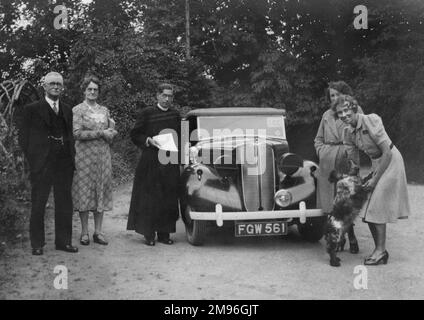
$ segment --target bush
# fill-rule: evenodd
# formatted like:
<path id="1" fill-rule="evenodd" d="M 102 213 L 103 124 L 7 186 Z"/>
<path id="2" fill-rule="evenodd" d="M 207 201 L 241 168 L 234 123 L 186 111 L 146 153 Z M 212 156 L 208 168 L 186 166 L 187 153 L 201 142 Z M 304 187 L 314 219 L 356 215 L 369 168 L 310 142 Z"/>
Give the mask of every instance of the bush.
<path id="1" fill-rule="evenodd" d="M 132 180 L 135 170 L 136 163 L 138 156 L 139 151 L 132 143 L 129 138 L 125 139 L 121 138 L 122 139 L 117 139 L 112 147 L 112 167 L 113 183 L 114 187 L 122 184 Z"/>
<path id="2" fill-rule="evenodd" d="M 23 176 L 9 165 L 5 163 L 5 157 L 0 158 L 0 182 L 1 180 L 0 189 L 0 240 L 2 241 L 12 234 L 22 230 L 29 213 L 29 188 L 26 177 Z"/>

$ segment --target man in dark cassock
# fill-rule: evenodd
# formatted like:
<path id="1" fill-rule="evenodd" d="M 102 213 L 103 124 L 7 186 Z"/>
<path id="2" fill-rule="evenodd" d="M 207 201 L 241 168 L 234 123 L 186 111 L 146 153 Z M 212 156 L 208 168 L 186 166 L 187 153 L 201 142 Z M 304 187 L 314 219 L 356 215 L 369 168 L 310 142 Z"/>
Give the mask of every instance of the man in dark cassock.
<path id="1" fill-rule="evenodd" d="M 133 230 L 145 236 L 145 243 L 150 246 L 155 245 L 156 232 L 158 242 L 170 245 L 174 243 L 170 238 L 170 233 L 174 233 L 179 213 L 178 208 L 178 195 L 179 165 L 173 161 L 168 162 L 163 159 L 178 159 L 178 151 L 171 151 L 164 147 L 164 137 L 171 132 L 176 147 L 178 147 L 178 139 L 180 132 L 180 115 L 172 106 L 174 91 L 171 84 L 160 84 L 157 89 L 157 105 L 143 108 L 138 116 L 136 123 L 130 134 L 133 143 L 143 150 L 137 167 L 134 180 L 129 214 L 127 226 L 127 230 Z M 170 152 L 176 152 L 173 157 Z"/>

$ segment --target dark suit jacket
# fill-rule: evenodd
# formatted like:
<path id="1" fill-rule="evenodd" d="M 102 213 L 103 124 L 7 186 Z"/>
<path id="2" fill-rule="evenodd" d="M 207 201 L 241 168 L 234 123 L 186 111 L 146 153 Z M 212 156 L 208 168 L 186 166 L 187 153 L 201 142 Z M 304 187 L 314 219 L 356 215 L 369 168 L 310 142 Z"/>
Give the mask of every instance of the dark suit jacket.
<path id="1" fill-rule="evenodd" d="M 31 173 L 34 174 L 40 171 L 45 165 L 51 146 L 51 142 L 48 137 L 51 133 L 51 129 L 52 125 L 49 113 L 50 106 L 44 98 L 33 103 L 26 105 L 23 110 L 19 125 L 19 143 L 29 163 Z M 66 132 L 63 134 L 68 136 L 70 153 L 74 164 L 75 150 L 73 134 L 72 115 L 72 109 L 61 101 L 59 102 L 66 124 Z"/>

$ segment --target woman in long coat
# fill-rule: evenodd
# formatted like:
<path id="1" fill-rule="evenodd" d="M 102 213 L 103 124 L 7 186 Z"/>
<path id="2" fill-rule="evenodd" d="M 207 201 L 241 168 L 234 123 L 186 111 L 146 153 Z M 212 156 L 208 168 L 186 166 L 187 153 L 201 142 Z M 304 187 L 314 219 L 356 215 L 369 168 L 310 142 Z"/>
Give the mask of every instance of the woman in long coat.
<path id="1" fill-rule="evenodd" d="M 175 232 L 177 219 L 179 214 L 178 207 L 178 195 L 179 167 L 178 163 L 161 163 L 160 154 L 164 155 L 167 151 L 159 150 L 160 146 L 154 137 L 163 133 L 165 129 L 174 134 L 174 140 L 177 145 L 180 128 L 180 117 L 178 112 L 172 109 L 173 90 L 171 85 L 163 84 L 158 87 L 157 93 L 158 105 L 144 108 L 140 113 L 135 125 L 131 132 L 131 138 L 134 144 L 143 150 L 136 170 L 127 225 L 127 230 L 133 230 L 144 235 L 146 244 L 150 246 L 155 245 L 156 232 L 159 243 L 172 244 L 169 234 Z M 169 159 L 178 159 L 178 157 L 169 154 Z"/>
<path id="2" fill-rule="evenodd" d="M 369 192 L 368 200 L 364 205 L 359 214 L 363 219 L 368 224 L 374 240 L 375 248 L 371 255 L 364 260 L 364 265 L 376 265 L 388 262 L 389 255 L 385 247 L 386 233 L 386 223 L 393 223 L 400 219 L 407 218 L 410 213 L 410 209 L 407 188 L 407 183 L 404 164 L 402 156 L 387 134 L 381 119 L 377 114 L 366 115 L 357 113 L 357 103 L 351 96 L 340 96 L 336 102 L 336 111 L 339 118 L 349 126 L 345 129 L 344 142 L 347 147 L 348 159 L 354 161 L 358 167 L 359 161 L 356 150 L 359 149 L 365 152 L 372 160 L 372 178 L 366 182 L 364 186 Z"/>
<path id="3" fill-rule="evenodd" d="M 335 184 L 329 181 L 330 173 L 334 170 L 342 174 L 347 174 L 349 170 L 349 166 L 346 153 L 346 148 L 343 144 L 343 133 L 346 126 L 341 120 L 336 118 L 334 104 L 339 95 L 346 94 L 352 95 L 352 90 L 349 85 L 342 81 L 330 82 L 326 93 L 327 99 L 330 104 L 330 108 L 323 114 L 314 142 L 315 149 L 319 159 L 319 168 L 317 176 L 318 180 L 317 197 L 317 204 L 324 212 L 328 214 L 332 211 L 335 192 Z M 353 227 L 348 231 L 350 246 L 350 252 L 355 253 L 359 251 L 358 243 L 354 234 Z M 359 112 L 362 113 L 362 110 L 359 106 Z"/>

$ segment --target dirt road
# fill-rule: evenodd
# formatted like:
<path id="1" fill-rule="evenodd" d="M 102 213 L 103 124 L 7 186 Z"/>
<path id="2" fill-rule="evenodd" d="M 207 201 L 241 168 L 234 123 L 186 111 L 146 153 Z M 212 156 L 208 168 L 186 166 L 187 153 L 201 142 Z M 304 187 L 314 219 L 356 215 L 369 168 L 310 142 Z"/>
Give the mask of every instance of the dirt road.
<path id="1" fill-rule="evenodd" d="M 44 256 L 32 256 L 27 232 L 17 243 L 8 244 L 0 262 L 0 299 L 211 299 L 424 299 L 424 219 L 421 209 L 424 205 L 424 186 L 409 185 L 413 217 L 388 226 L 387 248 L 391 254 L 388 265 L 367 268 L 367 289 L 355 289 L 354 283 L 355 279 L 354 269 L 372 249 L 372 240 L 366 225 L 358 220 L 356 227 L 360 248 L 359 254 L 341 253 L 342 264 L 340 268 L 329 267 L 324 240 L 314 244 L 303 242 L 294 226 L 286 238 L 264 238 L 234 239 L 232 235 L 222 231 L 214 232 L 204 247 L 193 247 L 186 242 L 183 223 L 180 219 L 177 224 L 177 232 L 173 237 L 177 242 L 172 246 L 157 244 L 154 248 L 144 245 L 141 236 L 125 230 L 131 187 L 128 183 L 115 193 L 115 211 L 104 218 L 104 228 L 110 241 L 108 247 L 91 243 L 88 247 L 80 246 L 78 241 L 80 228 L 78 217 L 74 216 L 74 243 L 81 249 L 76 255 L 54 250 L 53 227 L 51 219 L 47 229 L 47 243 Z M 60 290 L 54 288 L 55 273 L 54 268 L 58 265 L 66 266 L 68 273 L 68 289 Z M 89 223 L 92 230 L 92 218 Z"/>

